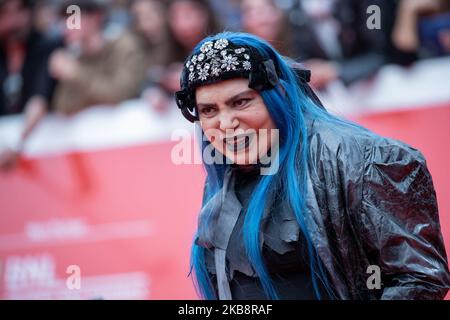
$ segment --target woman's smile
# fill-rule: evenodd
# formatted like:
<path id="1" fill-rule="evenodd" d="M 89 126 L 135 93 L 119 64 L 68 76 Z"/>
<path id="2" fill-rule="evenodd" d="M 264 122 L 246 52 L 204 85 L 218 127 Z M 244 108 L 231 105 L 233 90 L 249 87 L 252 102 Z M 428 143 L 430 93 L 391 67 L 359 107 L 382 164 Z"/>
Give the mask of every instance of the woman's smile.
<path id="1" fill-rule="evenodd" d="M 255 133 L 251 133 L 249 134 L 243 134 L 232 137 L 225 138 L 223 139 L 229 151 L 236 152 L 247 150 L 253 140 L 254 136 L 255 138 Z"/>

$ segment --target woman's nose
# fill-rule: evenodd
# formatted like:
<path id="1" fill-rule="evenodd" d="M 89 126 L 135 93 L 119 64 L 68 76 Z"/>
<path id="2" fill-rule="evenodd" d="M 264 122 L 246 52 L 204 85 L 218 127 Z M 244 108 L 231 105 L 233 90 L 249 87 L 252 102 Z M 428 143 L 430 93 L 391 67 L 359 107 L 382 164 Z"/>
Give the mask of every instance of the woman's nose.
<path id="1" fill-rule="evenodd" d="M 239 125 L 239 120 L 235 117 L 234 112 L 230 111 L 232 112 L 225 112 L 221 114 L 220 119 L 220 128 L 221 130 L 234 129 L 238 127 Z"/>

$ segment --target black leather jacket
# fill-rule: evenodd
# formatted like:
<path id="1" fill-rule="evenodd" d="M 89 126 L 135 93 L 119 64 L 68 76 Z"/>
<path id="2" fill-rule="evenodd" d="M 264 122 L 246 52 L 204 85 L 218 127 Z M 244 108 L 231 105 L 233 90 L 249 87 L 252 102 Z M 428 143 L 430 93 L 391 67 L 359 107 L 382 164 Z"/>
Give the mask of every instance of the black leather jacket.
<path id="1" fill-rule="evenodd" d="M 308 120 L 309 148 L 309 159 L 310 163 L 307 181 L 307 224 L 313 244 L 325 267 L 337 299 L 443 299 L 450 287 L 450 279 L 446 254 L 440 227 L 436 197 L 431 177 L 422 153 L 402 142 L 347 127 L 332 128 L 326 121 Z M 295 217 L 284 204 L 280 204 L 272 214 L 279 215 L 282 219 L 269 219 L 262 230 L 264 242 L 275 251 L 284 252 L 295 249 L 291 241 L 298 241 L 298 227 Z M 371 274 L 367 270 L 372 264 L 380 267 L 382 283 L 381 290 L 369 289 L 366 283 Z M 209 248 L 222 246 L 213 235 L 224 231 L 224 224 L 218 223 L 210 229 Z M 226 198 L 237 203 L 237 210 L 241 209 L 231 189 Z M 214 261 L 207 259 L 208 270 L 215 274 Z M 250 266 L 241 261 L 241 268 L 249 274 Z M 219 214 L 228 214 L 233 211 L 229 206 Z M 205 245 L 201 234 L 196 243 Z M 202 224 L 202 214 L 198 221 Z M 281 224 L 274 227 L 274 223 Z"/>

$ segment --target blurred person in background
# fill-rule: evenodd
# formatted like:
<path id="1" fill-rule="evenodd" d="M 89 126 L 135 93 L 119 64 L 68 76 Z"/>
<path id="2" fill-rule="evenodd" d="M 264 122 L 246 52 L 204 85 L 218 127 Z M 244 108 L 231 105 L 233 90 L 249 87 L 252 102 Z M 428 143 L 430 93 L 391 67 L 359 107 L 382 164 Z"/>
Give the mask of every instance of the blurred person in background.
<path id="1" fill-rule="evenodd" d="M 207 35 L 220 31 L 220 25 L 213 9 L 209 1 L 205 0 L 171 0 L 163 2 L 166 4 L 166 12 L 165 19 L 168 24 L 168 40 L 169 52 L 166 57 L 165 63 L 165 67 L 159 70 L 154 69 L 142 97 L 150 102 L 153 109 L 162 114 L 169 112 L 174 105 L 173 100 L 173 94 L 180 89 L 179 76 L 183 67 L 183 62 L 185 57 L 201 39 Z"/>
<path id="2" fill-rule="evenodd" d="M 63 23 L 58 12 L 59 4 L 59 0 L 37 0 L 35 5 L 34 12 L 34 20 L 33 18 L 34 27 L 41 33 L 47 36 L 47 37 L 60 39 L 62 31 L 61 26 Z"/>
<path id="3" fill-rule="evenodd" d="M 28 0 L 0 0 L 0 116 L 24 113 L 24 126 L 17 145 L 0 151 L 0 168 L 5 169 L 13 167 L 28 137 L 48 110 L 54 87 L 54 81 L 50 76 L 48 70 L 48 60 L 52 51 L 60 45 L 60 41 L 48 39 L 33 26 L 33 2 Z"/>
<path id="4" fill-rule="evenodd" d="M 386 63 L 386 55 L 389 45 L 389 36 L 386 31 L 393 12 L 394 5 L 391 1 L 383 0 L 300 0 L 290 9 L 290 19 L 295 25 L 295 43 L 300 54 L 300 58 L 312 71 L 312 82 L 313 86 L 320 89 L 325 87 L 331 82 L 337 79 L 342 80 L 347 85 L 358 80 L 366 78 L 372 75 L 382 66 Z M 380 7 L 381 16 L 381 29 L 369 29 L 366 24 L 368 16 L 366 10 L 371 4 Z"/>
<path id="5" fill-rule="evenodd" d="M 297 55 L 293 42 L 292 26 L 291 26 L 287 17 L 281 8 L 277 6 L 275 0 L 242 0 L 241 3 L 242 23 L 242 27 L 244 31 L 258 36 L 266 40 L 272 45 L 281 53 L 288 56 L 296 57 Z"/>
<path id="6" fill-rule="evenodd" d="M 131 16 L 129 10 L 130 0 L 108 0 L 108 12 L 107 17 L 105 23 L 104 31 L 105 37 L 109 39 L 113 39 L 121 35 L 121 33 L 127 30 L 131 23 Z"/>
<path id="7" fill-rule="evenodd" d="M 71 5 L 77 5 L 81 10 L 81 28 L 64 28 L 64 38 L 67 49 L 56 51 L 52 56 L 50 62 L 50 72 L 59 81 L 53 102 L 55 110 L 67 114 L 72 114 L 91 106 L 98 105 L 115 105 L 121 102 L 138 96 L 141 87 L 145 77 L 146 54 L 145 49 L 135 34 L 131 32 L 124 32 L 114 40 L 106 39 L 103 30 L 107 8 L 104 2 L 99 0 L 70 0 L 61 7 L 61 14 L 66 17 L 66 8 Z"/>
<path id="8" fill-rule="evenodd" d="M 221 0 L 209 0 L 213 8 L 214 12 L 219 13 L 217 16 L 223 26 L 225 30 L 230 30 L 237 31 L 242 30 L 242 26 L 241 17 L 242 16 L 241 9 L 241 0 L 229 0 L 225 1 Z"/>
<path id="9" fill-rule="evenodd" d="M 208 0 L 167 0 L 168 7 L 167 18 L 169 25 L 169 29 L 173 44 L 172 45 L 174 50 L 172 59 L 176 62 L 182 62 L 185 57 L 204 36 L 214 33 L 220 30 L 220 26 L 216 14 Z"/>
<path id="10" fill-rule="evenodd" d="M 168 25 L 166 17 L 166 8 L 162 0 L 133 0 L 130 5 L 130 10 L 133 23 L 133 28 L 140 37 L 144 45 L 146 53 L 146 80 L 142 92 L 142 98 L 147 101 L 154 111 L 163 114 L 168 110 L 169 106 L 173 100 L 171 96 L 164 88 L 166 69 L 171 59 L 171 49 L 170 45 Z"/>
<path id="11" fill-rule="evenodd" d="M 392 34 L 392 40 L 396 48 L 401 51 L 415 54 L 420 58 L 425 57 L 446 55 L 450 53 L 450 0 L 402 0 L 398 8 L 397 16 Z"/>
<path id="12" fill-rule="evenodd" d="M 166 18 L 166 11 L 163 2 L 160 0 L 135 0 L 131 2 L 130 10 L 133 23 L 133 28 L 140 37 L 141 41 L 144 43 L 147 55 L 148 63 L 149 68 L 156 67 L 167 65 L 169 62 L 171 51 L 168 36 L 169 32 Z"/>

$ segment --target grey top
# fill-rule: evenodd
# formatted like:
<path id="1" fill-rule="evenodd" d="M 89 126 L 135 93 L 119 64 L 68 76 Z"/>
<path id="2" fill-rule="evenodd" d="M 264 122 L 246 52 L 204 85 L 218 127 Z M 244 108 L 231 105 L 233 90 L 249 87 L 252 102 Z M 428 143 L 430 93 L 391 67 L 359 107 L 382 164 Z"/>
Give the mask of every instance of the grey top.
<path id="1" fill-rule="evenodd" d="M 264 299 L 265 297 L 254 270 L 246 256 L 242 233 L 246 209 L 252 193 L 260 178 L 258 167 L 243 169 L 236 167 L 226 171 L 224 182 L 224 188 L 206 204 L 204 210 L 200 213 L 198 244 L 202 244 L 208 248 L 205 259 L 208 270 L 216 280 L 219 299 Z M 314 295 L 309 274 L 307 255 L 303 237 L 299 231 L 299 227 L 294 215 L 283 203 L 276 201 L 276 197 L 272 194 L 269 198 L 269 204 L 266 209 L 263 217 L 261 231 L 261 247 L 266 265 L 271 276 L 275 276 L 274 283 L 283 298 L 308 299 L 313 299 Z M 207 210 L 213 210 L 209 222 L 205 219 Z"/>

